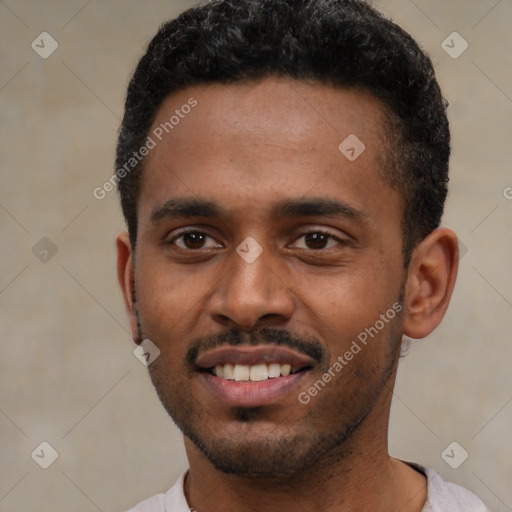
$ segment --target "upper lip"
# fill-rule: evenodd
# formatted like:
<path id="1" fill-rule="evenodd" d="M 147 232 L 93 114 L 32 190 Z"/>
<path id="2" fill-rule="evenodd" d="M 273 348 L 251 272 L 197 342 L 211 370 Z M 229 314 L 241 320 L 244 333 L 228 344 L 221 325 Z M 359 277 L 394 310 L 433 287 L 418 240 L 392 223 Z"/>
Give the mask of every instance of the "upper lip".
<path id="1" fill-rule="evenodd" d="M 223 346 L 198 355 L 195 362 L 196 366 L 200 369 L 208 369 L 218 365 L 230 364 L 249 365 L 249 366 L 264 363 L 269 364 L 273 363 L 286 364 L 290 364 L 293 369 L 302 368 L 308 366 L 312 366 L 315 362 L 312 358 L 304 354 L 298 352 L 290 348 L 271 345 L 261 345 L 257 346 Z"/>

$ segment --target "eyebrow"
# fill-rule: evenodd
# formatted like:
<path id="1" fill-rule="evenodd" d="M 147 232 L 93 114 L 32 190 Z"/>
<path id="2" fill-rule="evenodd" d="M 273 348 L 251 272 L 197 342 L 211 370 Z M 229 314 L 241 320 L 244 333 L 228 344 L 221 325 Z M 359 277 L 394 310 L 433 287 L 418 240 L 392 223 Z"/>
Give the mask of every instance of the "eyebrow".
<path id="1" fill-rule="evenodd" d="M 290 217 L 313 217 L 332 216 L 345 218 L 352 221 L 363 222 L 367 217 L 366 213 L 342 201 L 329 198 L 319 198 L 305 199 L 298 199 L 284 200 L 275 204 L 272 209 L 272 217 L 280 219 Z M 228 215 L 227 210 L 213 201 L 209 200 L 190 198 L 182 198 L 180 199 L 170 199 L 163 204 L 154 208 L 150 216 L 150 220 L 154 224 L 165 218 L 194 218 L 198 217 L 211 218 L 220 218 Z"/>
<path id="2" fill-rule="evenodd" d="M 164 218 L 192 218 L 197 217 L 218 218 L 226 214 L 225 210 L 212 201 L 206 200 L 183 198 L 185 199 L 170 199 L 160 206 L 155 207 L 152 211 L 150 219 L 154 225 Z"/>
<path id="3" fill-rule="evenodd" d="M 361 222 L 365 220 L 368 216 L 365 212 L 354 207 L 345 202 L 339 200 L 328 198 L 320 198 L 287 200 L 277 203 L 273 210 L 273 216 L 277 218 L 292 217 L 335 216 Z"/>

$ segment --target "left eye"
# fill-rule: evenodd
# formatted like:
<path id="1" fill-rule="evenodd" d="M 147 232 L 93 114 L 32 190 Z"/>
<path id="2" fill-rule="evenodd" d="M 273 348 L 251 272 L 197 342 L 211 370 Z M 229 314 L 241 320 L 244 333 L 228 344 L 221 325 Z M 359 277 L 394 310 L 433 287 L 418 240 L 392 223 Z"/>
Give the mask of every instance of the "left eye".
<path id="1" fill-rule="evenodd" d="M 339 244 L 341 241 L 332 235 L 326 233 L 320 232 L 312 232 L 303 235 L 297 239 L 297 240 L 294 244 L 295 248 L 317 250 L 333 247 Z"/>
<path id="2" fill-rule="evenodd" d="M 219 247 L 221 246 L 211 237 L 205 233 L 199 232 L 187 232 L 189 233 L 184 233 L 174 238 L 171 242 L 175 244 L 178 248 L 189 250 L 201 249 Z"/>

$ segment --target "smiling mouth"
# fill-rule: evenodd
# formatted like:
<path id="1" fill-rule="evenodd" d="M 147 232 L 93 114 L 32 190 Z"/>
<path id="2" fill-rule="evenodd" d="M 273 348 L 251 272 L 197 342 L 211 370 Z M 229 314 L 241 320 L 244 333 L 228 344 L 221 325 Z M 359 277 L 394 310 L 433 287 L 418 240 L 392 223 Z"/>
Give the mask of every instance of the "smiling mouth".
<path id="1" fill-rule="evenodd" d="M 294 368 L 291 364 L 271 363 L 270 364 L 262 362 L 257 364 L 250 365 L 240 364 L 219 364 L 213 367 L 203 370 L 210 374 L 224 380 L 242 382 L 260 382 L 281 377 L 287 377 L 307 370 L 312 367 L 308 365 Z"/>
<path id="2" fill-rule="evenodd" d="M 231 346 L 227 345 L 199 354 L 195 361 L 195 367 L 207 389 L 218 399 L 229 406 L 244 407 L 258 407 L 276 403 L 287 398 L 303 379 L 306 373 L 313 368 L 316 363 L 313 358 L 288 347 L 265 344 L 256 346 L 241 345 L 237 346 Z"/>

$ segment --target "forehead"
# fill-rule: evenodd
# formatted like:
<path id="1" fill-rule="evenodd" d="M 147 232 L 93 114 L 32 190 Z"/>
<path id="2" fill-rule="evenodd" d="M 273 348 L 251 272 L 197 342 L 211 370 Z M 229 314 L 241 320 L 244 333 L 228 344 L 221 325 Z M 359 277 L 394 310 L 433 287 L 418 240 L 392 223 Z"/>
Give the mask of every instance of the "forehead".
<path id="1" fill-rule="evenodd" d="M 147 155 L 141 180 L 140 207 L 144 211 L 152 206 L 144 204 L 144 198 L 150 198 L 153 203 L 178 195 L 212 198 L 225 203 L 242 198 L 258 201 L 286 199 L 286 195 L 300 197 L 312 193 L 335 195 L 344 190 L 363 197 L 385 185 L 379 177 L 386 150 L 384 143 L 384 109 L 377 99 L 363 92 L 279 78 L 269 78 L 258 82 L 196 86 L 170 95 L 160 106 L 149 134 L 156 146 Z"/>

